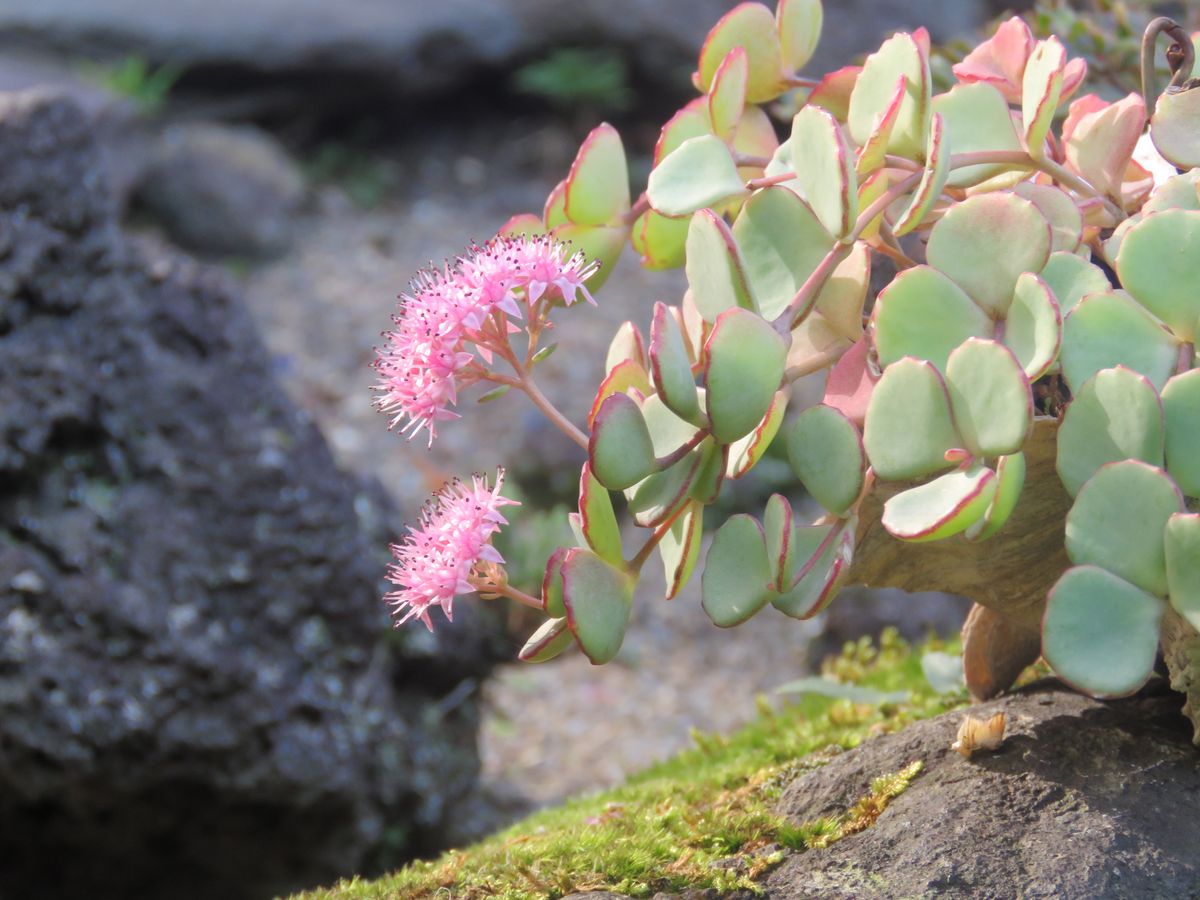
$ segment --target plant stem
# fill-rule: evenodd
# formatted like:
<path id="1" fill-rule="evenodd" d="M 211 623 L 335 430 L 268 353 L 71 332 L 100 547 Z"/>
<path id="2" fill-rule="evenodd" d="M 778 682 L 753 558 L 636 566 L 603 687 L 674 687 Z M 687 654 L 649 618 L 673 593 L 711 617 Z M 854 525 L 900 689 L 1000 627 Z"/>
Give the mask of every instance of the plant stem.
<path id="1" fill-rule="evenodd" d="M 797 291 L 788 305 L 772 324 L 784 337 L 802 322 L 801 310 L 806 311 L 810 306 L 809 301 L 817 295 L 835 269 L 852 251 L 853 245 L 838 241 L 829 251 Z"/>
<path id="2" fill-rule="evenodd" d="M 772 176 L 753 179 L 746 182 L 746 188 L 752 191 L 772 186 L 792 180 L 796 177 L 795 173 L 790 172 L 786 172 Z"/>
<path id="3" fill-rule="evenodd" d="M 847 348 L 839 348 L 835 350 L 826 350 L 808 358 L 798 364 L 787 369 L 784 374 L 784 383 L 789 384 L 801 378 L 822 370 L 836 363 L 844 354 Z"/>
<path id="4" fill-rule="evenodd" d="M 695 433 L 690 439 L 670 453 L 661 458 L 656 458 L 656 465 L 660 472 L 683 459 L 686 455 L 710 435 L 710 428 L 703 428 Z"/>
<path id="5" fill-rule="evenodd" d="M 846 238 L 833 246 L 793 297 L 786 308 L 772 324 L 783 334 L 790 333 L 802 320 L 799 313 L 809 305 L 809 300 L 817 295 L 834 270 L 850 254 L 854 243 L 866 227 L 895 200 L 909 191 L 919 183 L 923 173 L 915 172 L 908 176 L 880 197 L 859 215 L 854 228 Z"/>
<path id="6" fill-rule="evenodd" d="M 770 162 L 770 158 L 742 154 L 734 152 L 733 156 L 736 166 L 741 167 L 746 167 L 765 168 Z M 795 177 L 795 173 L 786 173 L 791 177 Z"/>
<path id="7" fill-rule="evenodd" d="M 621 220 L 623 224 L 631 226 L 641 215 L 650 210 L 647 192 L 642 192 L 628 211 L 622 215 Z"/>
<path id="8" fill-rule="evenodd" d="M 785 78 L 787 85 L 793 88 L 814 88 L 818 86 L 820 81 L 793 74 Z"/>
<path id="9" fill-rule="evenodd" d="M 509 584 L 506 584 L 502 587 L 496 587 L 494 591 L 497 594 L 505 597 L 528 607 L 540 610 L 545 610 L 541 600 L 516 588 Z"/>
<path id="10" fill-rule="evenodd" d="M 1047 158 L 1035 158 L 1025 151 L 979 151 L 952 155 L 949 161 L 950 169 L 955 169 L 984 164 L 1006 165 L 1011 167 L 1035 169 L 1043 172 L 1083 196 L 1097 199 L 1104 203 L 1106 210 L 1118 220 L 1126 218 L 1126 213 L 1101 192 L 1084 179 L 1067 170 L 1056 162 Z"/>
<path id="11" fill-rule="evenodd" d="M 588 436 L 566 418 L 542 392 L 534 381 L 531 375 L 518 367 L 517 387 L 522 390 L 545 416 L 569 438 L 586 452 L 589 448 Z"/>
<path id="12" fill-rule="evenodd" d="M 1190 36 L 1177 22 L 1167 17 L 1157 17 L 1147 25 L 1142 38 L 1140 60 L 1142 90 L 1147 116 L 1152 116 L 1155 110 L 1158 93 L 1156 84 L 1155 59 L 1157 42 L 1160 35 L 1166 32 L 1173 42 L 1168 52 L 1168 63 L 1171 67 L 1172 75 L 1168 88 L 1179 88 L 1190 75 L 1194 61 L 1194 53 Z M 1173 59 L 1172 50 L 1176 55 Z"/>
<path id="13" fill-rule="evenodd" d="M 686 502 L 679 510 L 656 528 L 635 556 L 628 561 L 626 567 L 630 574 L 638 575 L 653 551 L 673 525 L 680 515 L 691 505 Z"/>
<path id="14" fill-rule="evenodd" d="M 1176 374 L 1182 374 L 1189 371 L 1195 367 L 1196 357 L 1196 348 L 1194 342 L 1185 342 L 1180 345 L 1176 370 Z"/>

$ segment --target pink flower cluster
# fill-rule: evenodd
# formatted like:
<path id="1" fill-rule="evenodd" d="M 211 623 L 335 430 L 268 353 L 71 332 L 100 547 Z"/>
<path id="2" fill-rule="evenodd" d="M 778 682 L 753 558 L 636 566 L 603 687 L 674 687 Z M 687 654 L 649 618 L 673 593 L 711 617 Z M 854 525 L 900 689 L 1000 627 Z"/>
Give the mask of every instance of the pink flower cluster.
<path id="1" fill-rule="evenodd" d="M 420 272 L 407 293 L 400 296 L 400 309 L 374 364 L 379 375 L 377 407 L 392 417 L 390 428 L 407 422 L 401 430 L 410 437 L 428 428 L 430 445 L 436 436 L 436 422 L 458 417 L 448 408 L 457 402 L 457 386 L 483 376 L 482 370 L 470 371 L 476 359 L 466 346 L 474 343 L 485 363 L 508 346 L 508 335 L 519 328 L 503 320 L 503 314 L 521 319 L 521 300 L 533 315 L 533 306 L 544 297 L 571 305 L 581 295 L 595 304 L 584 283 L 600 266 L 579 252 L 567 257 L 568 246 L 548 236 L 499 236 L 481 246 L 475 245 L 452 266 Z"/>
<path id="2" fill-rule="evenodd" d="M 398 589 L 385 595 L 384 600 L 392 606 L 397 626 L 414 617 L 419 619 L 432 631 L 429 609 L 434 606 L 441 606 L 447 619 L 452 621 L 452 600 L 458 594 L 474 592 L 476 588 L 470 581 L 472 570 L 479 562 L 504 563 L 503 558 L 489 541 L 508 522 L 499 510 L 503 506 L 520 504 L 500 495 L 505 474 L 502 468 L 497 474 L 494 488 L 489 488 L 484 476 L 473 476 L 470 485 L 455 480 L 433 496 L 422 511 L 419 528 L 411 528 L 405 542 L 390 547 L 396 562 L 388 570 L 387 577 Z"/>

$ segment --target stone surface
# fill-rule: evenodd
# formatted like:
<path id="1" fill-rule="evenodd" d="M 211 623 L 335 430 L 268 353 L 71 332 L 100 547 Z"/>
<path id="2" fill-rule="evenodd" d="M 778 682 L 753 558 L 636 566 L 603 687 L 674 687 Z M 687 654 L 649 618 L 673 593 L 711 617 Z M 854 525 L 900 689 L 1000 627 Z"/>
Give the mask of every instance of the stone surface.
<path id="1" fill-rule="evenodd" d="M 340 472 L 315 427 L 278 390 L 249 316 L 225 277 L 180 257 L 127 241 L 116 226 L 114 203 L 85 117 L 70 101 L 37 92 L 0 97 L 0 674 L 0 896 L 260 898 L 379 866 L 444 842 L 456 801 L 470 790 L 477 773 L 475 689 L 492 653 L 479 626 L 390 632 L 379 596 L 388 538 L 398 527 L 379 491 Z"/>
<path id="2" fill-rule="evenodd" d="M 870 781 L 921 759 L 925 768 L 908 789 L 890 804 L 873 826 L 823 849 L 792 855 L 764 881 L 767 896 L 774 898 L 882 898 L 928 896 L 951 898 L 1192 898 L 1200 881 L 1200 863 L 1195 852 L 1200 833 L 1196 812 L 1200 789 L 1200 753 L 1190 742 L 1190 726 L 1180 713 L 1180 697 L 1158 680 L 1135 698 L 1106 702 L 1091 700 L 1047 680 L 1004 698 L 915 724 L 895 734 L 871 740 L 797 780 L 785 791 L 780 810 L 797 822 L 843 812 L 868 791 Z M 1007 714 L 1008 734 L 1000 749 L 965 759 L 949 748 L 966 713 L 984 719 L 999 710 Z"/>
<path id="3" fill-rule="evenodd" d="M 137 199 L 158 221 L 172 240 L 191 251 L 247 257 L 276 255 L 285 250 L 292 236 L 293 222 L 307 194 L 304 178 L 297 166 L 274 138 L 252 126 L 231 127 L 212 123 L 181 123 L 167 127 L 155 143 L 137 188 Z"/>
<path id="4" fill-rule="evenodd" d="M 625 0 L 616 6 L 606 0 L 448 0 L 434 4 L 410 0 L 348 0 L 334 5 L 321 0 L 212 0 L 150 5 L 138 0 L 12 0 L 0 6 L 0 49 L 33 49 L 101 58 L 135 54 L 197 70 L 229 70 L 252 76 L 293 77 L 304 73 L 325 75 L 334 80 L 309 79 L 313 98 L 335 99 L 347 83 L 411 95 L 449 89 L 480 76 L 481 71 L 509 68 L 562 45 L 579 44 L 609 46 L 623 50 L 643 76 L 678 81 L 690 71 L 705 33 L 737 0 Z M 870 0 L 841 0 L 827 9 L 825 37 L 810 70 L 837 68 L 876 48 L 889 31 L 926 25 L 936 41 L 950 39 L 980 26 L 988 11 L 982 0 L 961 0 L 952 4 L 931 0 L 900 4 Z"/>

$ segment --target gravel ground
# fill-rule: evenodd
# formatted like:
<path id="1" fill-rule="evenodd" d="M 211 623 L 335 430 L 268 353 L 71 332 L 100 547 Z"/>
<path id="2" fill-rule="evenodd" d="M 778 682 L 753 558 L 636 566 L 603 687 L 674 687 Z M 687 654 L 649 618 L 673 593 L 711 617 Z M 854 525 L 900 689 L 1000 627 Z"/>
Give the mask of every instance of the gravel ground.
<path id="1" fill-rule="evenodd" d="M 384 419 L 371 408 L 372 350 L 394 307 L 394 298 L 419 266 L 453 253 L 471 239 L 489 236 L 513 211 L 538 208 L 553 180 L 464 156 L 433 154 L 441 168 L 416 180 L 434 186 L 367 213 L 353 208 L 336 189 L 322 192 L 290 255 L 249 273 L 247 293 L 291 395 L 316 416 L 344 465 L 377 475 L 411 516 L 430 490 L 451 474 L 484 471 L 530 457 L 555 463 L 574 481 L 579 451 L 548 428 L 521 396 L 474 408 L 469 398 L 462 403 L 463 420 L 446 424 L 431 451 L 420 440 L 408 444 L 386 430 Z M 806 670 L 805 644 L 816 628 L 768 611 L 743 627 L 722 633 L 700 611 L 698 577 L 674 602 L 662 602 L 662 573 L 650 566 L 626 644 L 618 660 L 601 670 L 575 652 L 542 666 L 503 666 L 484 688 L 487 712 L 480 738 L 486 788 L 515 809 L 556 801 L 570 794 L 611 785 L 624 775 L 689 745 L 691 730 L 728 731 L 754 715 L 756 696 Z M 618 323 L 630 317 L 645 325 L 653 300 L 677 301 L 684 286 L 681 273 L 644 273 L 628 250 L 598 296 L 599 308 L 576 306 L 559 318 L 561 350 L 538 369 L 546 392 L 575 420 L 582 419 L 600 375 L 607 341 Z M 498 194 L 489 187 L 501 180 L 507 187 Z M 564 150 L 563 172 L 573 148 Z"/>

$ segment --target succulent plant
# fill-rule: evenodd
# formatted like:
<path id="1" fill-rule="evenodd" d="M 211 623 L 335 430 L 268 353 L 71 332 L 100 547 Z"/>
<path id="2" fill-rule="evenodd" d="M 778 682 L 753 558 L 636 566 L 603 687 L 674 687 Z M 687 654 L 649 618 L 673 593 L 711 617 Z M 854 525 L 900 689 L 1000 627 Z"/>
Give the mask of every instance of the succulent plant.
<path id="1" fill-rule="evenodd" d="M 1146 32 L 1144 92 L 1111 103 L 1081 91 L 1087 70 L 1054 36 L 1040 40 L 1016 17 L 954 67 L 957 85 L 935 94 L 926 32 L 896 33 L 862 63 L 814 80 L 796 74 L 810 59 L 823 23 L 820 0 L 780 0 L 775 12 L 755 1 L 736 6 L 709 31 L 693 80 L 700 93 L 662 127 L 645 193 L 631 197 L 621 137 L 607 124 L 594 129 L 540 215 L 517 215 L 502 230 L 509 241 L 569 242 L 600 270 L 572 258 L 574 276 L 595 292 L 628 240 L 648 268 L 684 267 L 690 288 L 677 305 L 648 309 L 648 333 L 627 322 L 613 338 L 585 430 L 549 413 L 587 452 L 573 524 L 578 543 L 551 556 L 539 595 L 525 594 L 497 579 L 494 560 L 465 576 L 466 586 L 542 608 L 549 617 L 520 655 L 538 662 L 576 645 L 596 664 L 619 652 L 640 570 L 657 553 L 672 598 L 699 567 L 704 530 L 713 531 L 701 579 L 702 608 L 718 626 L 734 626 L 770 606 L 791 618 L 813 617 L 850 583 L 954 591 L 976 601 L 963 632 L 967 687 L 980 699 L 1002 691 L 1040 654 L 1066 682 L 1099 697 L 1129 695 L 1148 679 L 1161 643 L 1174 683 L 1189 693 L 1189 713 L 1200 722 L 1200 381 L 1196 352 L 1200 303 L 1200 80 L 1191 78 L 1192 38 L 1171 20 L 1156 19 Z M 703 521 L 726 481 L 747 477 L 774 440 L 784 441 L 793 474 L 826 513 L 811 524 L 799 521 L 783 495 L 773 495 L 760 514 Z M 517 279 L 502 288 L 528 308 L 524 361 L 501 327 L 462 338 L 513 366 L 513 376 L 470 363 L 471 378 L 520 388 L 546 411 L 550 404 L 531 382 L 546 312 L 562 303 Z M 827 371 L 823 402 L 787 416 L 793 382 Z M 1160 96 L 1154 85 L 1156 44 L 1165 33 L 1171 81 Z M 765 105 L 797 109 L 780 142 Z M 617 517 L 620 506 L 648 536 L 632 549 Z M 874 297 L 869 290 L 873 266 L 896 273 Z"/>

